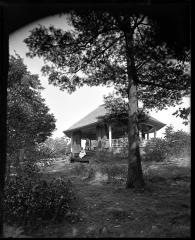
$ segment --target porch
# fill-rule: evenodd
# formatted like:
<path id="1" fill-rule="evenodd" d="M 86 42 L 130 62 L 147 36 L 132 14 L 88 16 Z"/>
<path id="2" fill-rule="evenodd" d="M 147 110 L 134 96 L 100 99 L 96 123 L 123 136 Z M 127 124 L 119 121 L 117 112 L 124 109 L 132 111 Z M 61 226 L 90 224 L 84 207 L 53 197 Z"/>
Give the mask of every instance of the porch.
<path id="1" fill-rule="evenodd" d="M 112 122 L 106 123 L 100 119 L 107 114 L 107 110 L 105 109 L 105 105 L 100 105 L 100 106 L 78 122 L 64 132 L 67 136 L 71 138 L 71 152 L 73 157 L 78 156 L 82 149 L 81 144 L 81 139 L 85 140 L 87 144 L 86 144 L 85 148 L 88 150 L 104 150 L 116 152 L 124 151 L 124 147 L 127 147 L 127 137 L 128 129 L 126 124 L 119 122 Z M 153 133 L 154 139 L 158 130 L 165 126 L 165 124 L 155 119 L 148 115 L 148 119 L 143 123 L 139 125 L 139 130 L 140 128 L 139 135 L 140 145 L 143 145 L 147 138 L 149 140 L 149 134 Z"/>

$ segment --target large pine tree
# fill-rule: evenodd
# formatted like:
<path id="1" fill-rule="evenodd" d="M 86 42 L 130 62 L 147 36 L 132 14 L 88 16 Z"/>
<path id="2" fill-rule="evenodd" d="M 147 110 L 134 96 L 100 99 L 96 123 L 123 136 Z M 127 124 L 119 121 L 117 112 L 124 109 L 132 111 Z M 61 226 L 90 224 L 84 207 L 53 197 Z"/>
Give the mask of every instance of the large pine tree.
<path id="1" fill-rule="evenodd" d="M 181 61 L 176 60 L 174 51 L 168 48 L 165 43 L 157 43 L 155 35 L 156 27 L 155 23 L 147 17 L 143 15 L 129 13 L 126 11 L 91 11 L 71 11 L 68 17 L 68 22 L 72 26 L 71 30 L 63 31 L 52 26 L 48 27 L 40 26 L 31 31 L 30 35 L 25 42 L 29 48 L 28 56 L 32 57 L 36 56 L 43 57 L 45 64 L 41 70 L 48 76 L 49 82 L 60 87 L 61 91 L 65 89 L 71 92 L 75 91 L 77 87 L 87 86 L 107 85 L 112 82 L 118 92 L 128 97 L 128 119 L 129 159 L 127 183 L 126 187 L 142 187 L 144 183 L 142 172 L 138 136 L 138 97 L 149 107 L 158 107 L 160 110 L 166 106 L 171 106 L 180 102 L 183 96 L 189 94 L 190 82 L 190 78 L 185 59 Z"/>

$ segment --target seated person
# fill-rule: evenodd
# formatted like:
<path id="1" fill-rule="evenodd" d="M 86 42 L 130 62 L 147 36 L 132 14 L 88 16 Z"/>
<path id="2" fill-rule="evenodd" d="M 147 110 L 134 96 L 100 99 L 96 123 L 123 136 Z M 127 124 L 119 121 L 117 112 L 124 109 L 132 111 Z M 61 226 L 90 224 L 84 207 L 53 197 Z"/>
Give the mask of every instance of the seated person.
<path id="1" fill-rule="evenodd" d="M 79 154 L 79 157 L 82 159 L 86 154 L 85 150 L 82 148 L 81 149 L 81 150 Z"/>

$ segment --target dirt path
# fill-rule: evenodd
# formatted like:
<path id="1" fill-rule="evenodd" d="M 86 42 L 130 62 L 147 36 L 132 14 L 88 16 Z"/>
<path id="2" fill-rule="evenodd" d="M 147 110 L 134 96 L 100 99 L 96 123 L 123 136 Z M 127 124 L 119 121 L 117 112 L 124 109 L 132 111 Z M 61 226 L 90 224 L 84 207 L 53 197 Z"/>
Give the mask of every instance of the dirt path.
<path id="1" fill-rule="evenodd" d="M 168 178 L 159 177 L 148 180 L 148 186 L 144 191 L 140 192 L 124 188 L 124 184 L 109 184 L 98 182 L 93 183 L 89 181 L 84 180 L 79 176 L 70 176 L 70 167 L 64 165 L 56 171 L 50 172 L 51 175 L 60 176 L 67 176 L 73 183 L 74 189 L 78 196 L 77 211 L 82 221 L 71 224 L 64 222 L 56 225 L 52 224 L 34 234 L 34 237 L 190 237 L 190 177 L 181 171 L 180 179 L 176 177 Z M 165 172 L 165 169 L 161 168 L 161 170 Z"/>

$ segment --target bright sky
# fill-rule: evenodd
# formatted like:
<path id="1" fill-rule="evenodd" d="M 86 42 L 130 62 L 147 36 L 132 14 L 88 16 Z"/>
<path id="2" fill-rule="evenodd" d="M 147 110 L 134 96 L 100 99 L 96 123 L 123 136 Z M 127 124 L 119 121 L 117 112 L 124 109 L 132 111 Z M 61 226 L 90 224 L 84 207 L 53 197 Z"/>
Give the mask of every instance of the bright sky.
<path id="1" fill-rule="evenodd" d="M 31 34 L 29 31 L 40 24 L 47 26 L 52 25 L 59 27 L 64 29 L 64 30 L 68 28 L 64 14 L 62 17 L 54 16 L 42 19 L 39 20 L 22 28 L 10 35 L 9 42 L 10 54 L 14 54 L 14 50 L 23 58 L 25 66 L 26 64 L 29 71 L 34 74 L 38 74 L 41 81 L 42 85 L 45 89 L 42 91 L 42 95 L 46 102 L 46 103 L 57 120 L 56 125 L 57 130 L 53 133 L 53 137 L 60 137 L 64 136 L 63 131 L 67 129 L 97 107 L 103 103 L 103 95 L 106 95 L 114 90 L 112 88 L 102 87 L 83 87 L 79 89 L 75 92 L 70 95 L 66 91 L 62 91 L 57 87 L 48 84 L 47 77 L 44 77 L 40 71 L 42 66 L 44 65 L 43 60 L 37 57 L 32 59 L 26 56 L 28 49 L 23 41 L 27 37 Z M 186 126 L 183 124 L 181 119 L 174 116 L 172 114 L 178 107 L 173 108 L 169 108 L 168 110 L 159 111 L 159 112 L 152 111 L 150 115 L 168 125 L 172 124 L 175 130 L 182 129 L 187 132 L 190 132 L 190 125 Z M 185 98 L 181 107 L 190 105 L 190 98 Z M 162 137 L 165 127 L 157 132 L 157 137 Z"/>

